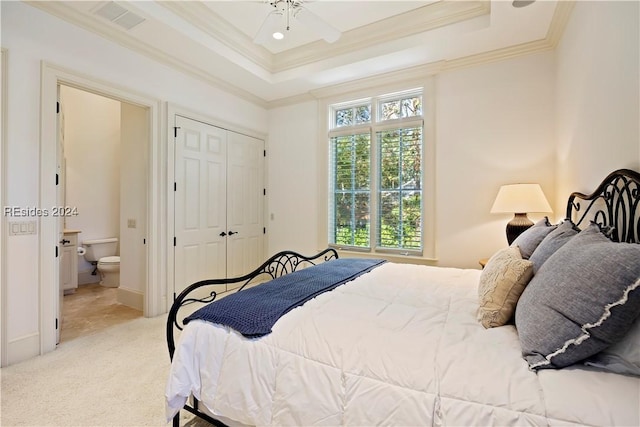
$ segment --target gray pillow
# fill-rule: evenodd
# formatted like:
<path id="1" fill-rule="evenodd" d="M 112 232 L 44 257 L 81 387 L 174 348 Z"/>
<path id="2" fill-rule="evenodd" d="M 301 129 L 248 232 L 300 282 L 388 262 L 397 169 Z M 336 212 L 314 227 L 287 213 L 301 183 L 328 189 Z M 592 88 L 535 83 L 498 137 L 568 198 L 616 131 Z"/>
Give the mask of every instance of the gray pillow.
<path id="1" fill-rule="evenodd" d="M 586 360 L 584 365 L 593 366 L 605 370 L 617 373 L 629 375 L 640 376 L 640 315 L 630 330 L 621 341 Z"/>
<path id="2" fill-rule="evenodd" d="M 608 239 L 594 223 L 571 239 L 548 258 L 526 288 L 518 302 L 515 320 L 523 355 L 531 369 L 560 368 L 585 359 L 622 340 L 640 313 L 640 244 L 616 243 Z"/>
<path id="3" fill-rule="evenodd" d="M 570 239 L 576 235 L 580 231 L 571 220 L 568 219 L 560 224 L 543 239 L 533 252 L 529 259 L 533 264 L 533 273 L 536 274 L 544 262 Z"/>
<path id="4" fill-rule="evenodd" d="M 523 259 L 529 259 L 536 248 L 547 235 L 557 227 L 549 223 L 548 217 L 545 217 L 526 230 L 515 239 L 510 246 L 515 247 L 515 246 L 519 247 Z"/>

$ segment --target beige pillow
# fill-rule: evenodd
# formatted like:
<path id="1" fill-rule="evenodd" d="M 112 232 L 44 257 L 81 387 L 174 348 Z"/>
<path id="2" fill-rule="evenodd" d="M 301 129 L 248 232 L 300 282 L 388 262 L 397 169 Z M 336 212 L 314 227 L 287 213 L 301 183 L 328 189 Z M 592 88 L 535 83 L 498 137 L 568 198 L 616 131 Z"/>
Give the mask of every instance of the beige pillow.
<path id="1" fill-rule="evenodd" d="M 501 326 L 507 323 L 513 315 L 519 298 L 533 274 L 533 262 L 522 259 L 519 247 L 509 247 L 500 250 L 491 257 L 481 273 L 478 290 L 479 298 L 479 307 L 477 315 L 478 321 L 486 328 Z"/>

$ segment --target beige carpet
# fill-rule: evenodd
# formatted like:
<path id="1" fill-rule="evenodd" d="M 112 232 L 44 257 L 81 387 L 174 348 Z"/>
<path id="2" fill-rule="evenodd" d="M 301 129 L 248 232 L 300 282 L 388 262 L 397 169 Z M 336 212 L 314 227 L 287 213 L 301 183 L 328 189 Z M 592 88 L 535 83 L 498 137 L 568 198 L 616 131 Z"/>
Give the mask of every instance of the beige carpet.
<path id="1" fill-rule="evenodd" d="M 169 360 L 164 333 L 166 315 L 150 319 L 140 318 L 121 324 L 109 327 L 97 333 L 61 343 L 55 351 L 0 370 L 1 385 L 0 426 L 166 426 L 164 418 L 164 389 L 169 367 Z M 181 425 L 197 427 L 210 425 L 200 420 L 195 420 L 183 411 Z"/>

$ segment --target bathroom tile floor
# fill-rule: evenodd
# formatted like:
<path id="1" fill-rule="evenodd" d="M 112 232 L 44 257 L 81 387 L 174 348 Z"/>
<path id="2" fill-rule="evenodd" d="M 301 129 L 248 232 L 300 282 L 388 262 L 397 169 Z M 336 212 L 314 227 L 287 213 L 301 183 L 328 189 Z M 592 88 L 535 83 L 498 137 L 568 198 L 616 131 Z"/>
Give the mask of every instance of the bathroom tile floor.
<path id="1" fill-rule="evenodd" d="M 69 341 L 83 335 L 88 335 L 112 326 L 126 322 L 142 316 L 142 312 L 117 302 L 117 288 L 107 288 L 95 283 L 95 284 L 79 285 L 75 293 L 63 296 L 62 325 L 60 336 L 60 342 Z"/>

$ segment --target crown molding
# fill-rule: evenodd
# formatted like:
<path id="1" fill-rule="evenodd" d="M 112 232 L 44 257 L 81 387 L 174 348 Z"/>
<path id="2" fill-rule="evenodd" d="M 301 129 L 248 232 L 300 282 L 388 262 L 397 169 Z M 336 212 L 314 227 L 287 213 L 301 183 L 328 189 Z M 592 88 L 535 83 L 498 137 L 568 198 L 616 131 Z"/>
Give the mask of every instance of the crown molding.
<path id="1" fill-rule="evenodd" d="M 544 39 L 520 44 L 487 52 L 467 56 L 451 60 L 444 60 L 391 72 L 330 86 L 326 86 L 309 92 L 315 99 L 320 99 L 382 85 L 391 81 L 396 82 L 410 83 L 441 72 L 454 70 L 498 61 L 555 49 L 561 38 L 575 5 L 575 0 L 558 0 L 550 26 Z M 268 102 L 268 108 L 273 108 L 295 103 L 295 97 L 291 97 Z"/>
<path id="2" fill-rule="evenodd" d="M 546 38 L 554 48 L 558 45 L 563 35 L 575 5 L 575 0 L 558 0 L 556 7 Z"/>
<path id="3" fill-rule="evenodd" d="M 98 19 L 81 13 L 71 8 L 65 6 L 63 2 L 26 0 L 25 3 L 51 14 L 72 24 L 99 35 L 109 40 L 166 65 L 183 73 L 196 78 L 219 89 L 264 108 L 268 106 L 267 101 L 251 93 L 194 66 L 187 67 L 174 57 L 159 50 L 130 36 L 125 32 Z"/>
<path id="4" fill-rule="evenodd" d="M 201 2 L 197 1 L 182 2 L 178 1 L 158 2 L 159 6 L 160 5 L 219 41 L 261 67 L 271 72 L 274 60 L 274 55 L 264 48 L 255 44 L 247 35 L 240 31 Z"/>
<path id="5" fill-rule="evenodd" d="M 345 94 L 346 93 L 357 92 L 374 87 L 387 85 L 391 82 L 396 83 L 404 83 L 415 82 L 419 85 L 428 76 L 437 74 L 442 71 L 446 61 L 438 61 L 430 63 L 372 76 L 321 88 L 309 92 L 314 98 L 318 99 L 332 97 Z"/>
<path id="6" fill-rule="evenodd" d="M 317 99 L 311 92 L 301 94 L 297 95 L 283 98 L 279 98 L 268 102 L 266 107 L 269 109 L 298 104 L 303 102 L 314 101 Z"/>
<path id="7" fill-rule="evenodd" d="M 337 42 L 330 44 L 322 40 L 306 44 L 274 55 L 263 47 L 255 45 L 251 39 L 201 2 L 165 2 L 159 3 L 165 8 L 261 67 L 273 74 L 332 58 L 336 56 L 362 50 L 377 45 L 478 17 L 489 14 L 491 10 L 490 0 L 476 0 L 472 1 L 440 1 L 361 27 L 345 32 Z"/>
<path id="8" fill-rule="evenodd" d="M 314 98 L 319 99 L 331 97 L 351 92 L 355 92 L 378 86 L 388 85 L 389 82 L 409 84 L 413 82 L 419 83 L 429 76 L 448 71 L 480 65 L 526 55 L 549 50 L 553 48 L 550 42 L 545 39 L 541 39 L 536 41 L 524 43 L 517 45 L 450 60 L 443 60 L 390 72 L 316 89 L 309 92 Z M 287 98 L 269 102 L 269 108 L 286 105 L 286 101 L 293 98 Z"/>
<path id="9" fill-rule="evenodd" d="M 440 1 L 361 27 L 345 32 L 337 42 L 330 44 L 323 41 L 316 41 L 275 55 L 273 68 L 271 72 L 276 73 L 342 55 L 361 50 L 377 45 L 478 17 L 489 14 L 491 9 L 490 1 L 482 0 L 480 1 Z"/>
<path id="10" fill-rule="evenodd" d="M 446 60 L 442 71 L 448 71 L 495 62 L 544 51 L 550 50 L 554 47 L 545 39 L 538 40 L 524 43 L 477 54 L 467 56 L 451 60 Z"/>

